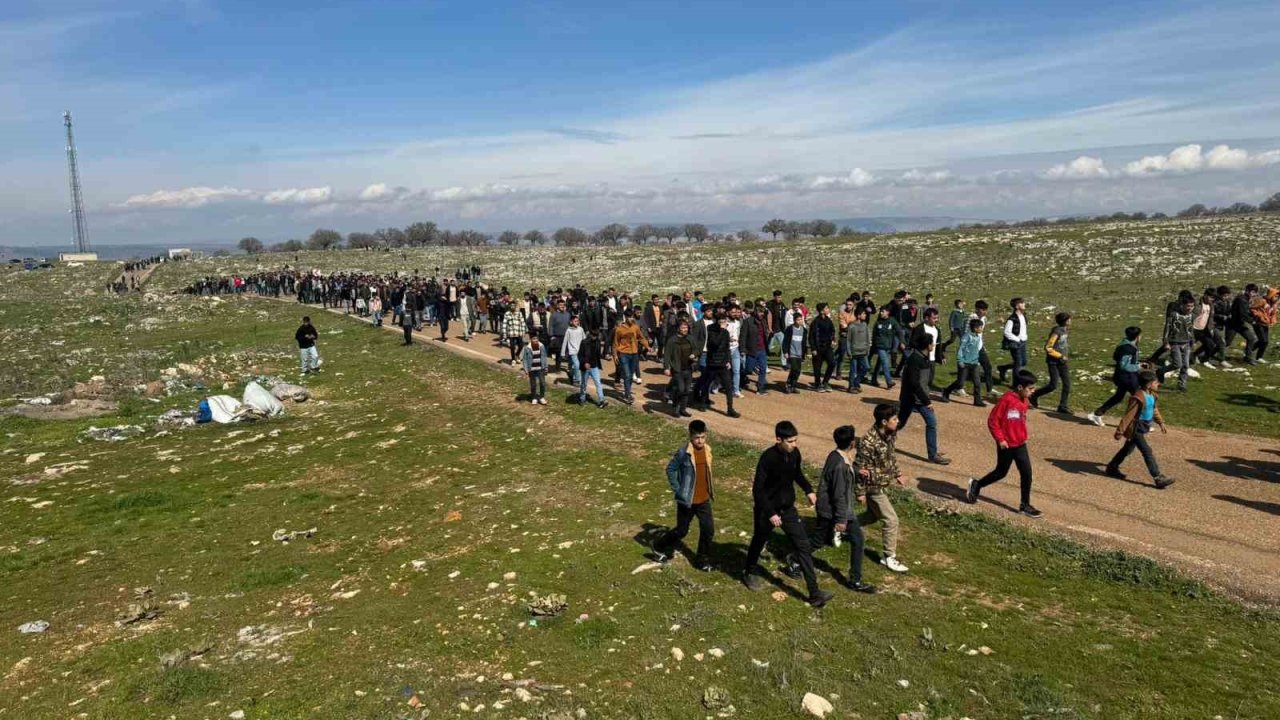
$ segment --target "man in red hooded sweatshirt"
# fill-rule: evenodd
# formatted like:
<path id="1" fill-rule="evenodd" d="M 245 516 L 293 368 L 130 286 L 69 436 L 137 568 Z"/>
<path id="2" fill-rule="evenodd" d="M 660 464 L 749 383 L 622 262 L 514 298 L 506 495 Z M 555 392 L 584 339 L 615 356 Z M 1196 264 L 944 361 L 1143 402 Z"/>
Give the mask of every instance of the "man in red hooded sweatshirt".
<path id="1" fill-rule="evenodd" d="M 981 479 L 970 479 L 966 499 L 969 504 L 976 503 L 982 489 L 1006 477 L 1011 465 L 1016 464 L 1019 472 L 1021 496 L 1019 512 L 1031 518 L 1040 518 L 1042 513 L 1031 505 L 1032 467 L 1026 444 L 1028 433 L 1026 422 L 1030 396 L 1035 389 L 1037 380 L 1034 374 L 1025 370 L 1019 370 L 1015 376 L 1012 390 L 1006 392 L 993 408 L 988 417 L 988 428 L 997 445 L 997 466 Z"/>

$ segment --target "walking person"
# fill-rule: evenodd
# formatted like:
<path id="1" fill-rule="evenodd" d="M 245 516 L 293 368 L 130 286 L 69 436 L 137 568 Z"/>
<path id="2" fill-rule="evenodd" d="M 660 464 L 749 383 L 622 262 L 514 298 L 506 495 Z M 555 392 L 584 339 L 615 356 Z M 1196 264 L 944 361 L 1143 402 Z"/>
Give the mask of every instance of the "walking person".
<path id="1" fill-rule="evenodd" d="M 1060 312 L 1055 315 L 1055 327 L 1050 333 L 1045 345 L 1048 384 L 1038 389 L 1029 398 L 1030 406 L 1039 409 L 1039 399 L 1053 392 L 1061 385 L 1061 392 L 1056 412 L 1063 414 L 1070 414 L 1069 403 L 1071 388 L 1071 378 L 1069 368 L 1069 343 L 1068 338 L 1072 317 L 1070 313 Z"/>
<path id="2" fill-rule="evenodd" d="M 1174 480 L 1163 474 L 1146 437 L 1150 432 L 1153 423 L 1159 426 L 1161 433 L 1167 434 L 1167 428 L 1158 409 L 1158 389 L 1160 384 L 1157 374 L 1150 370 L 1143 370 L 1139 376 L 1139 388 L 1131 395 L 1126 412 L 1114 434 L 1115 439 L 1125 441 L 1121 448 L 1108 463 L 1105 470 L 1107 476 L 1123 480 L 1128 478 L 1119 468 L 1136 447 L 1140 453 L 1157 489 L 1163 489 L 1173 484 Z"/>
<path id="3" fill-rule="evenodd" d="M 808 329 L 805 325 L 803 315 L 795 311 L 792 315 L 792 324 L 783 332 L 782 349 L 782 360 L 789 370 L 783 392 L 787 394 L 793 394 L 798 392 L 798 385 L 803 369 L 803 363 L 808 351 Z"/>
<path id="4" fill-rule="evenodd" d="M 548 364 L 547 348 L 536 333 L 530 333 L 530 341 L 523 349 L 521 354 L 522 368 L 522 375 L 528 379 L 530 388 L 530 404 L 547 405 L 545 397 L 546 389 L 546 375 Z M 440 315 L 441 323 L 447 322 L 447 312 Z"/>
<path id="5" fill-rule="evenodd" d="M 973 404 L 978 407 L 985 407 L 981 387 L 982 370 L 980 365 L 982 341 L 981 331 L 983 326 L 983 321 L 977 318 L 968 320 L 968 330 L 960 337 L 960 344 L 956 354 L 957 360 L 957 375 L 955 381 L 942 391 L 942 401 L 950 402 L 950 395 L 963 393 L 964 383 L 971 379 L 973 384 Z"/>
<path id="6" fill-rule="evenodd" d="M 1191 348 L 1194 337 L 1194 320 L 1195 298 L 1189 289 L 1180 291 L 1177 300 L 1167 306 L 1162 335 L 1163 348 L 1167 349 L 1172 361 L 1171 368 L 1178 370 L 1178 392 L 1185 392 L 1187 379 L 1191 369 Z"/>
<path id="7" fill-rule="evenodd" d="M 586 332 L 581 326 L 581 319 L 579 315 L 572 314 L 560 340 L 559 355 L 568 359 L 571 383 L 576 386 L 580 384 L 580 362 L 578 357 L 581 346 L 586 342 Z"/>
<path id="8" fill-rule="evenodd" d="M 876 354 L 876 362 L 871 374 L 870 385 L 878 386 L 877 376 L 883 375 L 887 389 L 893 389 L 896 384 L 892 377 L 892 356 L 900 346 L 900 336 L 899 327 L 896 319 L 892 317 L 892 307 L 887 305 L 879 309 L 878 318 L 872 330 L 872 337 L 873 347 Z"/>
<path id="9" fill-rule="evenodd" d="M 1003 332 L 1002 348 L 1010 353 L 1011 363 L 999 365 L 997 369 L 1002 384 L 1006 382 L 1006 376 L 1009 371 L 1016 375 L 1027 363 L 1027 353 L 1026 348 L 1028 337 L 1028 331 L 1025 313 L 1025 303 L 1022 298 L 1014 298 L 1010 301 L 1011 313 L 1004 325 Z"/>
<path id="10" fill-rule="evenodd" d="M 449 299 L 449 297 L 443 289 L 440 294 L 436 297 L 435 303 L 439 330 L 440 334 L 439 339 L 442 342 L 447 342 L 447 335 L 450 321 L 453 310 L 453 304 Z M 452 285 L 448 286 L 452 289 Z"/>
<path id="11" fill-rule="evenodd" d="M 509 364 L 514 366 L 523 349 L 524 339 L 527 328 L 524 312 L 513 306 L 508 308 L 502 316 L 502 331 L 507 343 L 510 357 Z"/>
<path id="12" fill-rule="evenodd" d="M 1127 394 L 1134 394 L 1139 388 L 1139 373 L 1142 369 L 1137 344 L 1141 336 L 1141 328 L 1133 325 L 1125 329 L 1125 339 L 1113 351 L 1114 372 L 1112 380 L 1116 391 L 1093 412 L 1087 415 L 1087 419 L 1100 427 L 1106 426 L 1103 417 L 1107 411 L 1121 402 Z"/>
<path id="13" fill-rule="evenodd" d="M 1029 402 L 1037 381 L 1033 373 L 1021 369 L 1013 378 L 1013 389 L 1005 393 L 992 409 L 987 420 L 988 429 L 997 446 L 997 458 L 996 467 L 980 479 L 970 478 L 965 500 L 971 504 L 976 503 L 982 489 L 1003 479 L 1012 465 L 1017 465 L 1020 481 L 1020 498 L 1019 513 L 1031 518 L 1041 518 L 1043 513 L 1030 504 L 1033 478 L 1031 462 L 1026 443 L 1028 438 L 1027 417 Z"/>
<path id="14" fill-rule="evenodd" d="M 595 391 L 595 403 L 598 408 L 604 408 L 606 404 L 603 390 L 600 367 L 601 357 L 601 348 L 597 332 L 593 329 L 580 344 L 574 357 L 578 370 L 578 404 L 585 404 L 588 379 L 594 383 Z"/>
<path id="15" fill-rule="evenodd" d="M 899 399 L 899 411 L 897 428 L 905 427 L 913 411 L 919 414 L 925 423 L 925 436 L 929 462 L 938 465 L 949 465 L 951 461 L 938 450 L 937 419 L 932 407 L 927 384 L 931 365 L 927 355 L 933 348 L 931 336 L 925 335 L 917 338 L 912 348 L 907 353 L 902 374 L 902 386 Z"/>
<path id="16" fill-rule="evenodd" d="M 994 388 L 994 370 L 985 346 L 985 335 L 989 305 L 985 300 L 980 299 L 975 302 L 974 311 L 970 316 L 970 320 L 977 319 L 982 322 L 978 332 L 979 340 L 979 362 L 982 372 L 981 377 L 985 385 L 988 396 L 992 399 L 996 399 Z"/>
<path id="17" fill-rule="evenodd" d="M 795 559 L 801 570 L 808 592 L 808 602 L 812 607 L 821 608 L 834 596 L 819 587 L 812 560 L 809 542 L 795 505 L 795 486 L 800 486 L 812 506 L 816 502 L 816 493 L 804 474 L 798 443 L 798 431 L 790 421 L 784 420 L 775 425 L 775 443 L 761 454 L 756 467 L 753 483 L 753 531 L 743 571 L 743 582 L 749 589 L 758 591 L 764 587 L 759 559 L 766 543 L 775 528 L 781 528 L 792 543 Z"/>
<path id="18" fill-rule="evenodd" d="M 414 321 L 413 317 L 413 313 L 405 311 L 400 314 L 400 323 L 403 333 L 404 340 L 401 345 L 408 346 L 413 344 Z"/>
<path id="19" fill-rule="evenodd" d="M 1230 313 L 1225 336 L 1225 345 L 1229 348 L 1237 334 L 1243 337 L 1245 341 L 1243 360 L 1244 364 L 1249 365 L 1256 364 L 1254 356 L 1258 340 L 1252 313 L 1252 301 L 1259 287 L 1253 283 L 1249 283 L 1230 303 Z"/>
<path id="20" fill-rule="evenodd" d="M 672 399 L 676 414 L 682 417 L 690 417 L 687 407 L 692 389 L 693 375 L 693 367 L 699 357 L 689 336 L 690 322 L 687 318 L 681 318 L 676 335 L 668 341 L 664 348 L 663 357 L 665 368 L 664 372 L 671 380 Z"/>
<path id="21" fill-rule="evenodd" d="M 306 375 L 318 371 L 320 362 L 316 342 L 318 338 L 318 333 L 312 324 L 309 316 L 304 316 L 301 324 L 294 334 L 299 350 L 301 375 Z"/>
<path id="22" fill-rule="evenodd" d="M 694 419 L 688 425 L 688 442 L 676 451 L 666 467 L 666 475 L 676 503 L 676 525 L 665 533 L 653 546 L 654 560 L 665 564 L 673 557 L 676 547 L 688 534 L 692 520 L 696 518 L 699 524 L 698 544 L 693 563 L 694 568 L 706 572 L 712 569 L 710 559 L 715 532 L 712 505 L 714 498 L 714 488 L 712 480 L 712 453 L 705 421 Z"/>
<path id="23" fill-rule="evenodd" d="M 700 401 L 704 410 L 711 406 L 712 383 L 718 381 L 726 397 L 726 414 L 733 419 L 742 416 L 734 408 L 734 395 L 732 391 L 731 378 L 730 334 L 726 327 L 728 320 L 723 310 L 717 310 L 714 323 L 707 328 L 707 351 L 706 364 L 699 382 L 698 392 Z"/>
<path id="24" fill-rule="evenodd" d="M 753 370 L 756 374 L 756 395 L 767 395 L 768 349 L 769 342 L 768 321 L 763 304 L 757 304 L 751 315 L 744 319 L 741 344 L 746 360 L 746 371 L 748 376 Z"/>
<path id="25" fill-rule="evenodd" d="M 830 393 L 830 381 L 835 368 L 835 361 L 833 355 L 833 346 L 837 338 L 836 328 L 831 318 L 831 310 L 826 302 L 817 304 L 818 315 L 811 325 L 809 344 L 813 357 L 814 388 L 817 392 Z"/>
<path id="26" fill-rule="evenodd" d="M 847 327 L 842 344 L 846 347 L 850 359 L 848 375 L 848 392 L 857 394 L 862 392 L 861 385 L 865 380 L 870 368 L 869 361 L 869 356 L 871 349 L 871 330 L 867 323 L 867 313 L 864 307 L 855 307 L 853 318 Z"/>
<path id="27" fill-rule="evenodd" d="M 849 543 L 850 563 L 845 586 L 854 591 L 869 594 L 877 593 L 876 587 L 863 581 L 863 560 L 865 549 L 865 536 L 854 512 L 857 482 L 854 464 L 857 450 L 855 427 L 844 424 L 833 431 L 834 448 L 828 455 L 823 468 L 822 479 L 818 486 L 815 510 L 818 520 L 815 534 L 811 539 L 812 552 L 831 544 L 838 546 L 837 537 Z"/>
<path id="28" fill-rule="evenodd" d="M 634 308 L 628 306 L 624 312 L 624 320 L 615 329 L 613 343 L 619 371 L 621 375 L 624 389 L 624 403 L 633 404 L 632 384 L 638 375 L 640 349 L 649 349 L 649 343 L 644 331 L 636 322 Z"/>
<path id="29" fill-rule="evenodd" d="M 1206 288 L 1194 307 L 1193 316 L 1193 336 L 1198 345 L 1193 352 L 1193 360 L 1208 367 L 1212 367 L 1212 361 L 1217 358 L 1218 350 L 1216 338 L 1214 304 L 1215 298 L 1212 288 Z"/>
<path id="30" fill-rule="evenodd" d="M 854 464 L 857 468 L 857 492 L 859 503 L 865 501 L 866 510 L 858 515 L 855 521 L 860 527 L 882 522 L 882 552 L 880 564 L 894 572 L 905 573 L 910 569 L 896 557 L 899 521 L 887 492 L 889 484 L 905 485 L 905 481 L 896 463 L 895 446 L 900 414 L 898 407 L 890 403 L 880 403 L 873 409 L 874 427 L 858 440 Z"/>

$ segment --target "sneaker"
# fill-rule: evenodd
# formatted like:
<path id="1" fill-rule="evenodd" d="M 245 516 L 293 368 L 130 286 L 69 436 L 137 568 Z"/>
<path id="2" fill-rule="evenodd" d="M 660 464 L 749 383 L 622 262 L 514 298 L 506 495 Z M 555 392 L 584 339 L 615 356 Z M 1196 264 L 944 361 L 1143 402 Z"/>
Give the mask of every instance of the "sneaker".
<path id="1" fill-rule="evenodd" d="M 596 407 L 602 409 L 606 407 L 607 403 L 606 401 L 602 400 L 596 403 Z"/>
<path id="2" fill-rule="evenodd" d="M 681 417 L 692 417 L 691 413 L 686 409 L 682 409 L 677 413 Z"/>
<path id="3" fill-rule="evenodd" d="M 891 390 L 895 388 L 897 383 L 891 382 L 886 386 L 886 389 Z"/>
<path id="4" fill-rule="evenodd" d="M 741 418 L 741 413 L 735 410 L 731 409 L 727 411 L 727 416 L 731 418 Z"/>
<path id="5" fill-rule="evenodd" d="M 1187 373 L 1188 377 L 1194 379 L 1199 379 L 1201 376 L 1199 372 L 1193 368 L 1188 368 Z"/>
<path id="6" fill-rule="evenodd" d="M 660 551 L 654 550 L 651 554 L 652 561 L 665 565 L 669 563 L 672 558 L 672 556 Z"/>
<path id="7" fill-rule="evenodd" d="M 1034 396 L 1029 398 L 1029 404 L 1031 408 L 1035 409 L 1039 409 L 1039 405 L 1038 398 Z"/>
<path id="8" fill-rule="evenodd" d="M 969 397 L 968 393 L 964 389 L 960 389 L 953 393 L 959 397 Z"/>
<path id="9" fill-rule="evenodd" d="M 711 572 L 714 568 L 710 562 L 705 560 L 695 560 L 693 567 L 700 572 Z"/>
<path id="10" fill-rule="evenodd" d="M 634 375 L 633 378 L 633 382 L 638 383 L 642 382 L 642 378 L 638 375 Z"/>
<path id="11" fill-rule="evenodd" d="M 741 391 L 733 392 L 733 396 L 736 398 L 740 398 L 744 397 L 743 393 Z"/>
<path id="12" fill-rule="evenodd" d="M 940 395 L 939 400 L 944 403 L 951 403 L 950 397 L 950 393 L 944 392 Z"/>
<path id="13" fill-rule="evenodd" d="M 1105 427 L 1106 425 L 1102 417 L 1090 411 L 1086 416 L 1089 421 L 1100 427 Z"/>
<path id="14" fill-rule="evenodd" d="M 764 580 L 752 571 L 745 571 L 742 577 L 743 584 L 750 590 L 757 592 L 764 589 L 765 585 Z"/>
<path id="15" fill-rule="evenodd" d="M 538 399 L 536 398 L 531 398 L 530 400 L 530 404 L 538 405 Z"/>
<path id="16" fill-rule="evenodd" d="M 892 571 L 898 573 L 905 573 L 910 569 L 893 555 L 886 555 L 880 560 L 880 564 Z"/>
<path id="17" fill-rule="evenodd" d="M 860 582 L 846 582 L 845 587 L 852 591 L 867 594 L 877 594 L 879 589 L 875 586 L 864 582 L 858 581 Z"/>
<path id="18" fill-rule="evenodd" d="M 968 504 L 976 504 L 979 492 L 978 487 L 978 481 L 974 478 L 970 478 L 968 484 L 965 500 Z"/>
<path id="19" fill-rule="evenodd" d="M 766 390 L 757 390 L 756 393 L 759 396 L 766 396 L 770 394 L 770 391 Z"/>
<path id="20" fill-rule="evenodd" d="M 1069 416 L 1073 414 L 1069 408 L 1065 407 L 1058 407 L 1055 411 L 1057 414 Z"/>
<path id="21" fill-rule="evenodd" d="M 1219 362 L 1219 367 L 1226 369 L 1230 369 L 1233 367 L 1227 360 L 1223 360 Z"/>
<path id="22" fill-rule="evenodd" d="M 1162 474 L 1154 479 L 1154 484 L 1157 489 L 1164 489 L 1174 484 L 1175 480 Z"/>
<path id="23" fill-rule="evenodd" d="M 1037 519 L 1042 517 L 1043 513 L 1031 505 L 1027 504 L 1028 505 L 1020 505 L 1019 512 L 1027 517 Z"/>
<path id="24" fill-rule="evenodd" d="M 846 391 L 850 394 L 861 394 L 862 392 L 861 387 L 855 386 L 853 387 L 849 387 Z"/>
<path id="25" fill-rule="evenodd" d="M 793 579 L 799 579 L 803 575 L 798 565 L 789 558 L 786 564 L 782 565 L 779 569 L 780 572 L 786 576 Z"/>
<path id="26" fill-rule="evenodd" d="M 986 407 L 987 403 L 980 398 L 977 398 L 973 403 L 975 407 Z"/>
<path id="27" fill-rule="evenodd" d="M 834 596 L 833 592 L 820 590 L 809 598 L 808 603 L 812 608 L 821 608 L 827 604 Z"/>
<path id="28" fill-rule="evenodd" d="M 931 457 L 927 460 L 931 463 L 943 466 L 949 465 L 952 462 L 949 458 L 942 454 L 940 454 Z"/>
<path id="29" fill-rule="evenodd" d="M 544 406 L 547 405 L 547 401 L 545 397 L 541 398 L 539 398 L 539 404 Z"/>
<path id="30" fill-rule="evenodd" d="M 628 395 L 624 397 L 623 401 L 627 404 L 629 405 L 634 404 L 634 397 L 630 395 Z"/>

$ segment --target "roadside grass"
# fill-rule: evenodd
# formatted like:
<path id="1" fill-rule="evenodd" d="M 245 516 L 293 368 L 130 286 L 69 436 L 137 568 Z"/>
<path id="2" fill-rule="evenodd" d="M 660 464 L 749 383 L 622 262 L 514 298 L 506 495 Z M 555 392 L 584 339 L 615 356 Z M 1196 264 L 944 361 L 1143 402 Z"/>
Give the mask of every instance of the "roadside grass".
<path id="1" fill-rule="evenodd" d="M 827 610 L 811 611 L 798 598 L 803 589 L 777 572 L 770 590 L 754 595 L 736 580 L 750 529 L 750 476 L 759 449 L 715 437 L 718 486 L 716 571 L 700 574 L 680 558 L 664 569 L 639 572 L 648 537 L 675 520 L 662 466 L 682 440 L 680 427 L 639 413 L 553 403 L 540 409 L 512 402 L 524 383 L 510 374 L 430 347 L 400 348 L 392 334 L 327 317 L 321 332 L 325 372 L 306 381 L 316 396 L 277 420 L 242 426 L 202 426 L 111 443 L 77 440 L 87 424 L 151 423 L 168 406 L 191 407 L 204 392 L 188 388 L 157 402 L 135 401 L 125 416 L 56 423 L 3 417 L 0 473 L 9 492 L 0 507 L 0 717 L 222 718 L 239 709 L 249 718 L 407 718 L 480 716 L 537 718 L 582 708 L 590 718 L 665 718 L 715 715 L 700 704 L 708 686 L 727 690 L 740 718 L 794 718 L 806 691 L 831 698 L 839 717 L 890 717 L 924 707 L 932 718 L 1272 718 L 1280 715 L 1276 688 L 1280 625 L 1274 610 L 1242 608 L 1172 570 L 1123 553 L 1093 551 L 1064 538 L 1025 531 L 983 515 L 950 513 L 899 494 L 903 552 L 913 572 L 897 577 L 868 562 L 867 577 L 885 590 L 873 598 L 841 591 Z M 174 298 L 162 328 L 128 333 L 128 343 L 108 344 L 115 333 L 88 324 L 52 324 L 41 337 L 104 349 L 66 368 L 77 377 L 102 368 L 149 378 L 177 358 L 176 342 L 202 343 L 188 358 L 234 385 L 259 372 L 297 378 L 290 343 L 296 319 L 273 304 Z M 526 602 L 549 592 L 567 596 L 568 610 L 533 626 Z M 161 614 L 155 619 L 115 625 L 145 586 Z M 824 587 L 849 561 L 843 547 L 818 554 Z M 91 297 L 82 311 L 102 316 L 127 299 Z M 16 626 L 40 618 L 52 624 L 43 634 L 20 635 Z M 271 533 L 314 528 L 317 534 L 282 544 Z M 43 468 L 74 461 L 87 467 L 47 476 Z M 770 570 L 784 546 L 766 551 Z M 811 464 L 824 449 L 804 448 Z"/>
<path id="2" fill-rule="evenodd" d="M 1239 291 L 1246 283 L 1280 284 L 1280 213 L 1226 218 L 1090 224 L 1054 227 L 955 231 L 776 242 L 598 248 L 403 248 L 386 252 L 327 251 L 212 258 L 162 267 L 151 280 L 156 289 L 175 290 L 202 276 L 278 269 L 284 265 L 326 271 L 363 271 L 428 275 L 475 263 L 484 269 L 486 282 L 520 291 L 587 283 L 594 289 L 611 286 L 637 297 L 701 289 L 714 298 L 733 291 L 741 298 L 767 298 L 778 288 L 786 300 L 803 295 L 811 308 L 821 301 L 837 304 L 854 291 L 873 290 L 878 303 L 887 303 L 898 288 L 910 289 L 922 302 L 926 292 L 936 295 L 944 328 L 954 299 L 964 299 L 970 311 L 976 298 L 985 298 L 991 306 L 987 345 L 994 364 L 1008 361 L 1000 347 L 999 330 L 1014 296 L 1028 300 L 1030 369 L 1046 379 L 1043 344 L 1060 309 L 1074 314 L 1071 334 L 1073 387 L 1072 408 L 1083 415 L 1111 394 L 1111 354 L 1129 324 L 1144 328 L 1143 351 L 1151 354 L 1159 345 L 1165 305 L 1183 288 L 1198 292 L 1224 283 Z M 1239 367 L 1241 340 L 1231 352 L 1234 371 L 1202 369 L 1185 394 L 1169 391 L 1161 397 L 1165 416 L 1179 426 L 1280 438 L 1280 367 L 1274 364 L 1247 369 Z M 954 351 L 938 378 L 949 383 L 954 375 Z"/>

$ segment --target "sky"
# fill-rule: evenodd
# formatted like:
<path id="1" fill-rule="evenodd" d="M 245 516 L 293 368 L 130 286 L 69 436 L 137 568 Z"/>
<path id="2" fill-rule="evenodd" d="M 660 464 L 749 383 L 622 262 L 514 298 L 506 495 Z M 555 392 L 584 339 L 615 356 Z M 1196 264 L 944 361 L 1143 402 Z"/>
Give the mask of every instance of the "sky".
<path id="1" fill-rule="evenodd" d="M 319 226 L 349 233 L 431 219 L 444 227 L 499 231 L 646 222 L 756 223 L 774 216 L 791 219 L 908 216 L 1015 219 L 1124 210 L 1173 211 L 1194 203 L 1258 202 L 1280 190 L 1280 3 L 1073 2 L 852 2 L 759 3 L 747 1 L 485 2 L 440 0 L 319 3 L 223 0 L 9 0 L 0 6 L 0 245 L 71 244 L 63 111 L 72 111 L 92 244 L 302 239 Z"/>

